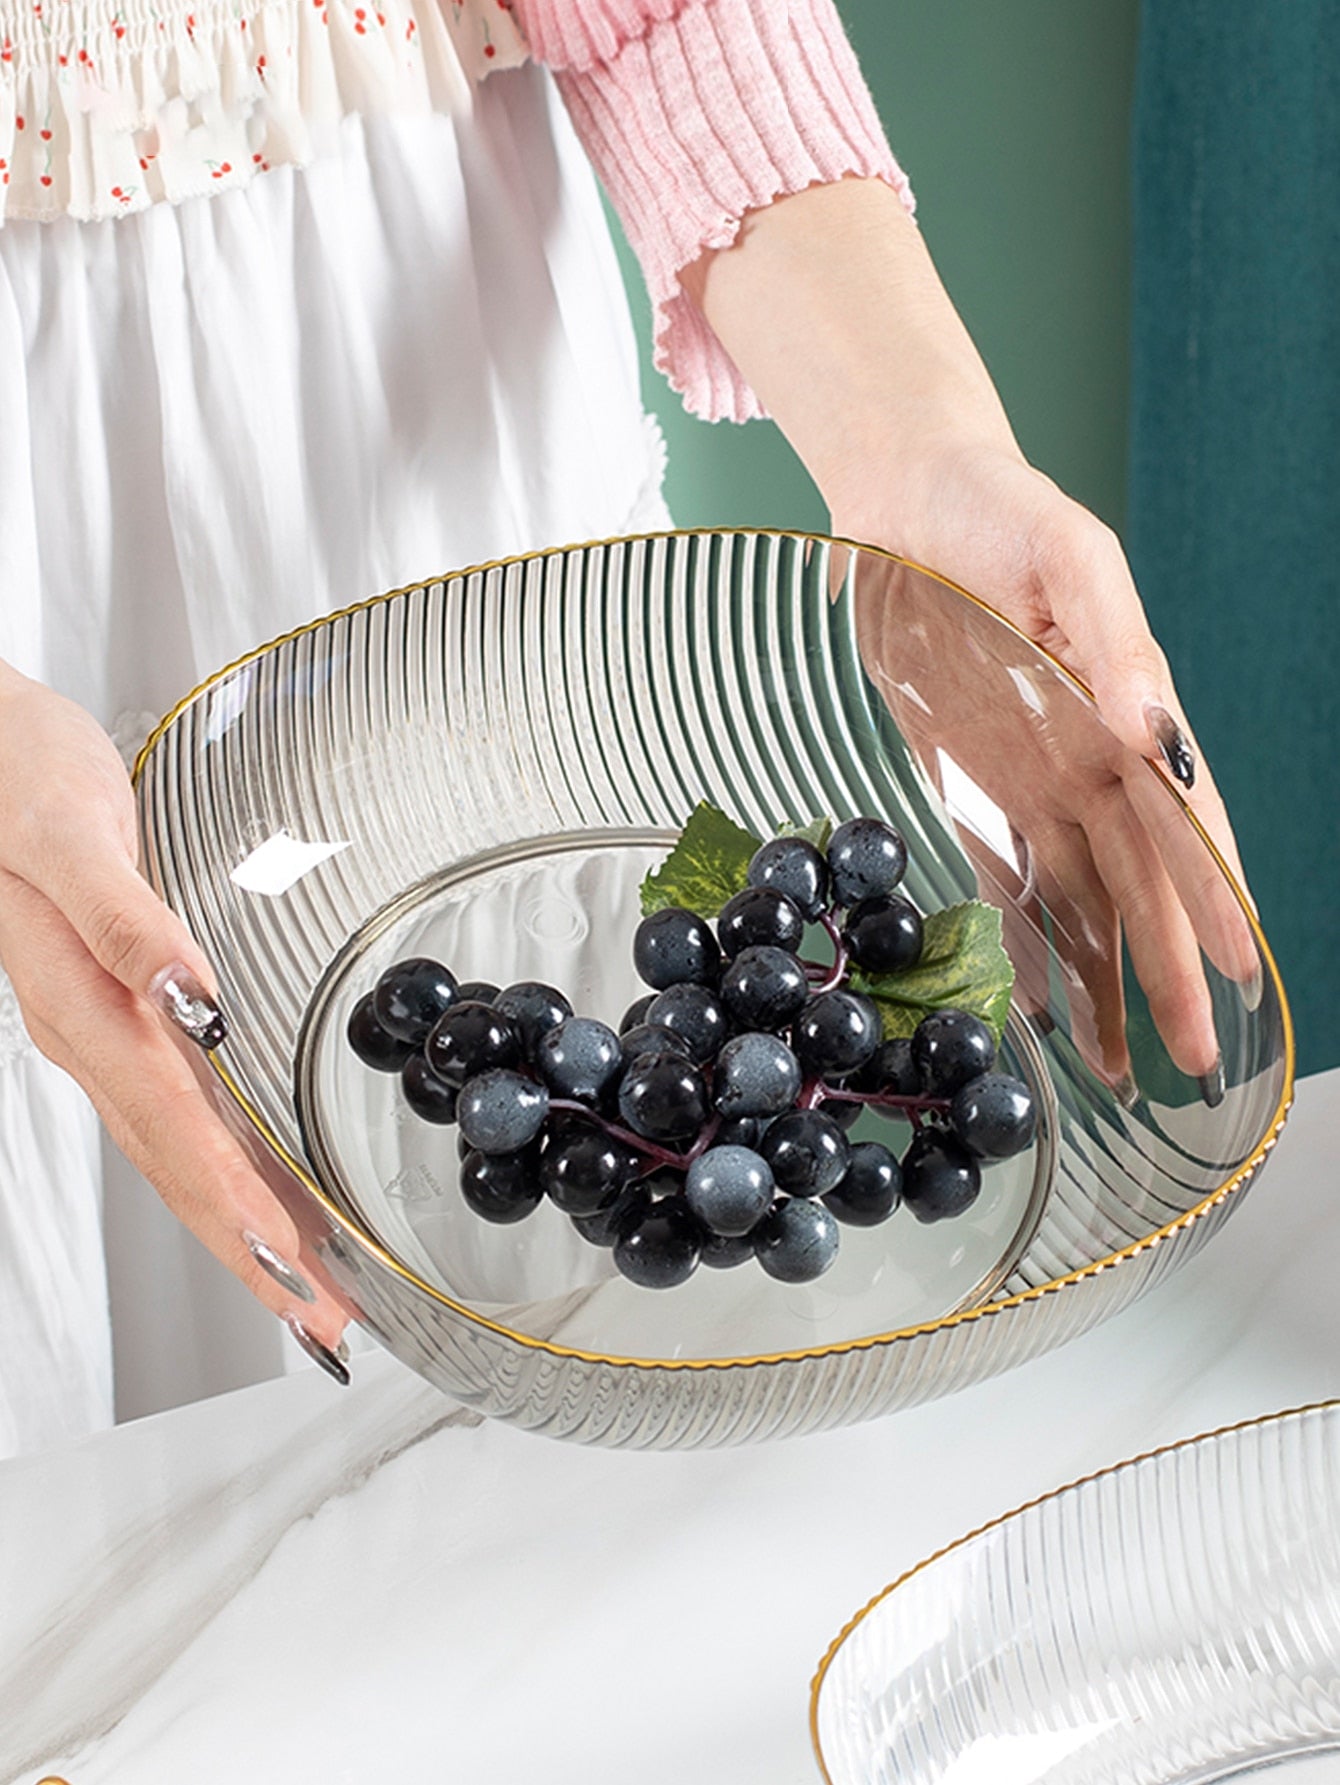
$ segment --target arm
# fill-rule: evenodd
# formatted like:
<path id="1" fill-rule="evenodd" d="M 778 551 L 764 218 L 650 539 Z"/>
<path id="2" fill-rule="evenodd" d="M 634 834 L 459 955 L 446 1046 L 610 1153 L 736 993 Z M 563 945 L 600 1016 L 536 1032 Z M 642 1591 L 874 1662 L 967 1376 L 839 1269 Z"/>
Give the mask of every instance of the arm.
<path id="1" fill-rule="evenodd" d="M 557 67 L 560 90 L 641 259 L 656 310 L 656 359 L 691 408 L 714 419 L 772 413 L 820 487 L 838 533 L 893 549 L 980 594 L 1088 683 L 1116 738 L 1176 776 L 1230 865 L 1238 866 L 1231 832 L 1214 784 L 1201 774 L 1164 658 L 1151 635 L 1117 536 L 1024 460 L 988 374 L 939 279 L 911 214 L 907 182 L 891 156 L 830 0 L 517 0 L 533 48 Z M 1106 824 L 1096 806 L 1087 813 L 1099 867 L 1083 852 L 1085 899 L 1104 908 L 1115 899 L 1168 1044 L 1186 1071 L 1211 1073 L 1217 1051 L 1195 931 L 1225 972 L 1247 981 L 1255 954 L 1235 909 L 1208 923 L 1183 886 L 1187 863 L 1160 864 L 1141 824 Z"/>

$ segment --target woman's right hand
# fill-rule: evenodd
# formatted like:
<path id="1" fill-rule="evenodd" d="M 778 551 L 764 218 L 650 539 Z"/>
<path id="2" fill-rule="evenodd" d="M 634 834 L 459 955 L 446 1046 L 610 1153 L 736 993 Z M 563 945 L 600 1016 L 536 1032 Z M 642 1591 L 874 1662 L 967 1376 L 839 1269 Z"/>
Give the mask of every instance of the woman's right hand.
<path id="1" fill-rule="evenodd" d="M 212 1108 L 168 1019 L 202 1046 L 216 1045 L 224 1032 L 209 964 L 181 921 L 160 902 L 137 871 L 137 830 L 131 785 L 111 741 L 91 717 L 72 703 L 0 663 L 0 961 L 11 979 L 30 1035 L 42 1053 L 82 1085 L 118 1146 L 183 1222 L 331 1374 L 348 1381 L 340 1347 L 345 1316 L 331 1296 L 298 1273 L 299 1236 L 292 1221 Z"/>

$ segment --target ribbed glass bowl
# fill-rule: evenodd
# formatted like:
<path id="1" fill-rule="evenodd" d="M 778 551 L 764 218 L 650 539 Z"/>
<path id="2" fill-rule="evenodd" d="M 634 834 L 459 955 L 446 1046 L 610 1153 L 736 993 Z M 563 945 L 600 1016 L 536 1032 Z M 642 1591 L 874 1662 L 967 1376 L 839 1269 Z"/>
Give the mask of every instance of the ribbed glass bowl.
<path id="1" fill-rule="evenodd" d="M 1340 1403 L 1329 1403 L 1189 1440 L 1069 1486 L 958 1542 L 886 1589 L 839 1635 L 814 1680 L 811 1715 L 816 1752 L 828 1785 L 1197 1785 L 1251 1774 L 1287 1785 L 1333 1785 L 1340 1776 Z"/>
<path id="2" fill-rule="evenodd" d="M 981 603 L 897 559 L 818 538 L 756 533 L 683 533 L 554 550 L 401 590 L 283 639 L 212 679 L 162 724 L 136 766 L 146 872 L 216 963 L 232 1035 L 211 1061 L 219 1104 L 301 1226 L 305 1261 L 385 1345 L 447 1391 L 481 1409 L 557 1435 L 632 1446 L 719 1443 L 845 1423 L 953 1390 L 1061 1342 L 1126 1304 L 1197 1249 L 1234 1207 L 1280 1129 L 1292 1087 L 1288 1018 L 1274 966 L 1246 905 L 1162 773 L 1114 743 L 1081 687 Z M 458 1195 L 456 1135 L 409 1117 L 394 1080 L 360 1066 L 342 1039 L 349 1009 L 393 959 L 430 953 L 465 978 L 544 979 L 565 989 L 578 1011 L 614 1022 L 638 991 L 630 959 L 640 880 L 703 798 L 763 836 L 787 821 L 881 813 L 904 830 L 912 857 L 905 890 L 926 911 L 978 895 L 1000 907 L 1019 978 L 1003 1054 L 1036 1091 L 1040 1137 L 1028 1154 L 992 1168 L 970 1215 L 924 1228 L 903 1211 L 877 1230 L 845 1229 L 838 1263 L 813 1285 L 782 1286 L 751 1265 L 659 1293 L 632 1286 L 548 1204 L 519 1226 L 489 1226 Z M 1175 1068 L 1124 953 L 1119 920 L 1071 844 L 1115 816 L 1136 836 L 1139 875 L 1172 861 L 1219 967 L 1201 961 L 1225 1069 L 1221 1101 Z M 1146 934 L 1142 970 L 1160 956 Z"/>

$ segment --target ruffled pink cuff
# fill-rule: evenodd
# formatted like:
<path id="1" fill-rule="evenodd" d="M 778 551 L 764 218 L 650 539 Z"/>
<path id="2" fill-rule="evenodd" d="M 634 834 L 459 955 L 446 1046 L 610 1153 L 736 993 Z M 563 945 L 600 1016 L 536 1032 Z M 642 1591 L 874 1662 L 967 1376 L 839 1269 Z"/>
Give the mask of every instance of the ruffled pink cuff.
<path id="1" fill-rule="evenodd" d="M 760 403 L 679 281 L 679 272 L 707 250 L 730 246 L 747 214 L 781 197 L 847 176 L 883 178 L 912 212 L 915 200 L 885 138 L 870 96 L 831 0 L 514 0 L 515 12 L 535 57 L 551 66 L 580 138 L 608 192 L 643 269 L 655 311 L 655 362 L 691 411 L 708 419 L 747 420 L 764 414 Z"/>

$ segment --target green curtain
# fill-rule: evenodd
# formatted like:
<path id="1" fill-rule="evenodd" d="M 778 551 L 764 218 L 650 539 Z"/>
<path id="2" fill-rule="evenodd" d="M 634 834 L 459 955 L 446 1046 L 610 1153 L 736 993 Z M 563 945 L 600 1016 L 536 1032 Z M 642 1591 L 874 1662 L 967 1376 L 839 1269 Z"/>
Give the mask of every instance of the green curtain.
<path id="1" fill-rule="evenodd" d="M 1143 595 L 1233 819 L 1265 930 L 1277 955 L 1296 1020 L 1303 1072 L 1340 1064 L 1340 647 L 1340 4 L 1335 0 L 1144 0 L 1134 128 L 1134 299 L 1128 544 Z"/>

